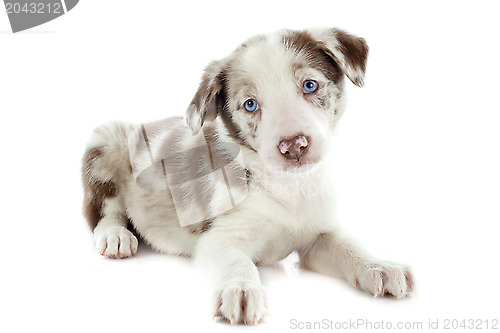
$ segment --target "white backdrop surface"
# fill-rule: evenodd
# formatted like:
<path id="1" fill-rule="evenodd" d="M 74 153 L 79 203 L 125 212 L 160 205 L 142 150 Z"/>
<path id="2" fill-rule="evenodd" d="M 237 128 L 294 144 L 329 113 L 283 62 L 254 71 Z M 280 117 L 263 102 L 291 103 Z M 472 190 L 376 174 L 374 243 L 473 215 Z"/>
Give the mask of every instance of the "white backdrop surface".
<path id="1" fill-rule="evenodd" d="M 443 329 L 447 320 L 482 320 L 482 330 L 499 318 L 498 266 L 500 210 L 500 120 L 499 91 L 500 61 L 498 6 L 495 1 L 272 1 L 176 1 L 83 0 L 69 13 L 53 21 L 22 33 L 12 34 L 6 14 L 0 13 L 1 208 L 0 273 L 0 331 L 7 332 L 194 332 L 227 331 L 292 332 L 318 321 L 323 331 L 332 331 L 336 325 L 364 320 L 376 325 L 420 322 L 424 331 L 429 330 L 429 321 Z M 336 26 L 364 37 L 371 47 L 365 89 L 349 86 L 349 105 L 338 132 L 337 187 L 343 224 L 365 247 L 380 257 L 411 264 L 418 283 L 418 296 L 399 301 L 392 298 L 373 299 L 340 281 L 297 269 L 293 255 L 278 265 L 260 269 L 266 287 L 270 313 L 257 328 L 233 327 L 221 320 L 211 321 L 210 301 L 204 278 L 187 259 L 155 253 L 142 243 L 137 256 L 124 260 L 106 260 L 94 252 L 93 238 L 81 214 L 80 159 L 92 128 L 111 119 L 145 122 L 183 113 L 195 92 L 205 65 L 210 61 L 224 56 L 251 35 L 286 28 L 298 29 L 316 26 Z"/>

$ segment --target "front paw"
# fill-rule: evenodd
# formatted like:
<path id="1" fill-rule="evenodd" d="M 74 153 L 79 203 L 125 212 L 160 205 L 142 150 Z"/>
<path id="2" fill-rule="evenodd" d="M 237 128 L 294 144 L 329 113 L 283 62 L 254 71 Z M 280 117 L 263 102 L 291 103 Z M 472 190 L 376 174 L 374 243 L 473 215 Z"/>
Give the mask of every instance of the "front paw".
<path id="1" fill-rule="evenodd" d="M 414 291 L 414 278 L 409 268 L 403 265 L 387 263 L 371 263 L 363 267 L 350 279 L 350 283 L 359 288 L 372 294 L 376 297 L 381 295 L 390 294 L 394 296 L 398 299 L 405 297 Z"/>
<path id="2" fill-rule="evenodd" d="M 103 256 L 114 259 L 119 258 L 126 258 L 132 256 L 137 252 L 138 244 L 138 240 L 129 230 L 124 227 L 119 225 L 103 226 L 98 225 L 94 231 L 94 235 L 96 243 L 96 249 Z"/>
<path id="3" fill-rule="evenodd" d="M 236 281 L 223 285 L 216 293 L 216 306 L 213 316 L 221 316 L 230 321 L 231 325 L 237 323 L 252 324 L 257 325 L 264 313 L 265 309 L 265 304 L 264 293 L 261 285 L 253 283 L 240 281 Z"/>

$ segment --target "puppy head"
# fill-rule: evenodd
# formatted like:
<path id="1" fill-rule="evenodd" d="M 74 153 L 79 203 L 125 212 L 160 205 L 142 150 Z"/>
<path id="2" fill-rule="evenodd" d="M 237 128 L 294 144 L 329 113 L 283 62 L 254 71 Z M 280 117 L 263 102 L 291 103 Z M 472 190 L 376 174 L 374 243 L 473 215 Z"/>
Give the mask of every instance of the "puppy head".
<path id="1" fill-rule="evenodd" d="M 337 29 L 319 29 L 304 31 L 282 31 L 270 35 L 254 37 L 243 44 L 225 59 L 211 63 L 206 69 L 199 88 L 187 110 L 186 121 L 195 134 L 199 132 L 205 122 L 217 119 L 232 140 L 257 152 L 260 158 L 269 169 L 291 170 L 321 161 L 328 151 L 329 135 L 336 121 L 343 111 L 343 103 L 344 77 L 346 76 L 357 86 L 363 86 L 368 49 L 364 40 Z"/>

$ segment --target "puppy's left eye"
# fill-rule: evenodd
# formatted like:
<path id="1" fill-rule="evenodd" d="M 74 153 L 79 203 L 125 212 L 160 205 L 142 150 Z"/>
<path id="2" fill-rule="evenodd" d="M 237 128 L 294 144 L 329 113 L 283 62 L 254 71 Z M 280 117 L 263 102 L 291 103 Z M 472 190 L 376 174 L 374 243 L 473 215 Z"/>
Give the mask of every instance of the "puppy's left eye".
<path id="1" fill-rule="evenodd" d="M 258 108 L 258 103 L 253 99 L 248 99 L 244 104 L 245 109 L 249 112 L 255 112 Z"/>
<path id="2" fill-rule="evenodd" d="M 305 80 L 303 84 L 303 92 L 306 94 L 312 93 L 316 91 L 318 88 L 318 84 L 316 81 L 312 80 Z"/>

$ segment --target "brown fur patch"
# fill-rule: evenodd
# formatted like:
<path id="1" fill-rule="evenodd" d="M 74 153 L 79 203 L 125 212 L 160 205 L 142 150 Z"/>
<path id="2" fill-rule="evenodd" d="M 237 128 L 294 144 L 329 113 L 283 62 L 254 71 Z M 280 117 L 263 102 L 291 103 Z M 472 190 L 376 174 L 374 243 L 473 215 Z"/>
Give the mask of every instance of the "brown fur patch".
<path id="1" fill-rule="evenodd" d="M 220 116 L 227 130 L 228 134 L 235 142 L 245 146 L 249 148 L 255 152 L 254 148 L 250 145 L 248 143 L 241 134 L 241 128 L 234 122 L 232 118 L 232 114 L 227 102 L 227 85 L 226 76 L 224 73 L 223 87 L 219 94 L 224 101 L 220 110 Z"/>
<path id="2" fill-rule="evenodd" d="M 201 222 L 194 224 L 188 226 L 190 232 L 194 234 L 201 234 L 210 229 L 213 219 L 208 219 Z"/>
<path id="3" fill-rule="evenodd" d="M 368 53 L 368 46 L 364 39 L 356 36 L 351 35 L 343 30 L 337 29 L 333 29 L 333 33 L 338 40 L 340 44 L 340 50 L 344 56 L 347 64 L 353 68 L 361 69 L 362 72 L 365 73 Z"/>
<path id="4" fill-rule="evenodd" d="M 115 185 L 112 181 L 106 182 L 102 182 L 92 176 L 92 163 L 102 155 L 102 150 L 98 148 L 93 148 L 86 152 L 82 160 L 82 178 L 84 190 L 83 210 L 83 214 L 87 221 L 92 231 L 94 230 L 102 216 L 101 210 L 105 199 L 115 197 L 117 194 L 117 190 Z"/>
<path id="5" fill-rule="evenodd" d="M 230 137 L 236 142 L 246 146 L 253 150 L 253 149 L 240 134 L 241 130 L 237 124 L 232 119 L 232 115 L 228 108 L 227 102 L 228 98 L 227 85 L 227 78 L 226 71 L 228 71 L 230 66 L 228 63 L 214 62 L 207 67 L 203 76 L 200 86 L 191 103 L 195 107 L 188 111 L 188 118 L 192 117 L 189 112 L 199 112 L 202 119 L 202 127 L 206 120 L 212 120 L 220 116 L 227 130 Z"/>
<path id="6" fill-rule="evenodd" d="M 325 52 L 324 46 L 311 36 L 311 34 L 305 31 L 289 31 L 283 38 L 282 40 L 285 46 L 295 52 L 303 54 L 307 60 L 308 64 L 307 65 L 319 70 L 331 81 L 335 83 L 341 83 L 343 80 L 343 72 L 338 63 Z M 300 64 L 294 65 L 300 67 Z"/>
<path id="7" fill-rule="evenodd" d="M 222 89 L 223 79 L 223 71 L 222 73 L 223 65 L 221 61 L 215 61 L 207 66 L 204 73 L 199 87 L 191 102 L 194 108 L 188 109 L 188 119 L 192 117 L 189 112 L 198 112 L 202 121 L 201 126 L 206 121 L 212 120 L 216 118 L 218 112 L 222 106 L 224 100 L 220 98 L 219 93 Z"/>

